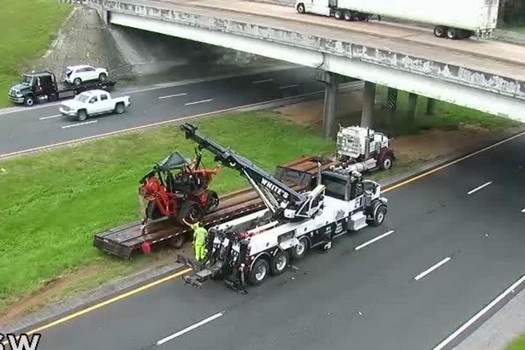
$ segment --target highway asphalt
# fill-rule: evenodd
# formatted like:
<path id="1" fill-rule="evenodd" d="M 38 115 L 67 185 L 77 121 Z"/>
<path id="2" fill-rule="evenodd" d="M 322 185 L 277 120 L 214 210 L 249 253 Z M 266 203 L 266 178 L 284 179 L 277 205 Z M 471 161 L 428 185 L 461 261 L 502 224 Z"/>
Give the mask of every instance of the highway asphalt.
<path id="1" fill-rule="evenodd" d="M 139 88 L 129 91 L 116 89 L 111 93 L 117 96 L 130 94 L 132 105 L 123 115 L 112 114 L 92 118 L 82 122 L 71 120 L 61 116 L 57 104 L 42 104 L 31 107 L 18 108 L 12 112 L 0 112 L 0 155 L 106 133 L 224 109 L 300 95 L 323 90 L 325 86 L 314 79 L 314 69 L 300 67 L 247 75 L 161 88 Z"/>
<path id="2" fill-rule="evenodd" d="M 339 237 L 329 254 L 319 254 L 313 251 L 302 261 L 297 263 L 298 271 L 289 270 L 281 276 L 269 278 L 261 287 L 250 288 L 248 296 L 237 294 L 214 280 L 200 289 L 185 286 L 180 279 L 162 284 L 56 326 L 44 330 L 40 350 L 98 349 L 127 350 L 150 349 L 308 349 L 421 350 L 434 348 L 522 276 L 525 272 L 525 237 L 523 229 L 525 222 L 525 188 L 522 184 L 525 173 L 525 152 L 515 151 L 525 148 L 525 135 L 387 193 L 390 209 L 384 225 L 378 228 L 367 228 L 355 234 Z M 474 329 L 469 328 L 440 349 L 448 349 Z M 496 309 L 492 309 L 479 319 L 485 319 Z"/>

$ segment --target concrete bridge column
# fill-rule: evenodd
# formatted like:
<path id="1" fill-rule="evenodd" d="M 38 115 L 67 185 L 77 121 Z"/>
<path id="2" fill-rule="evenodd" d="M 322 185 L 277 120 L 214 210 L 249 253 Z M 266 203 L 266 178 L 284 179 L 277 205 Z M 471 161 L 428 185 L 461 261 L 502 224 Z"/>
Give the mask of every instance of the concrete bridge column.
<path id="1" fill-rule="evenodd" d="M 376 88 L 376 84 L 371 82 L 365 81 L 363 93 L 363 103 L 361 119 L 361 127 L 372 127 L 372 116 L 375 102 Z"/>
<path id="2" fill-rule="evenodd" d="M 409 93 L 408 100 L 408 117 L 414 119 L 415 119 L 417 114 L 417 105 L 418 95 L 413 93 Z"/>
<path id="3" fill-rule="evenodd" d="M 426 113 L 429 115 L 434 115 L 435 113 L 436 100 L 431 98 L 428 98 L 427 100 L 427 104 Z"/>
<path id="4" fill-rule="evenodd" d="M 329 72 L 317 69 L 315 79 L 324 83 L 325 83 L 325 97 L 324 101 L 323 124 L 323 132 L 325 138 L 333 138 L 336 134 L 336 110 L 337 104 L 338 86 L 339 80 L 336 74 Z"/>

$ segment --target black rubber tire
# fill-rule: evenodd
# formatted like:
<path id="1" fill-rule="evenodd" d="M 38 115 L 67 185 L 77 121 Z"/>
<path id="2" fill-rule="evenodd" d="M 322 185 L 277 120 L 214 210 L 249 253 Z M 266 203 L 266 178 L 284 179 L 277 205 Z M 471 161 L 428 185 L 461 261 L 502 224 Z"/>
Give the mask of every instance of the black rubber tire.
<path id="1" fill-rule="evenodd" d="M 334 14 L 334 18 L 338 20 L 340 20 L 344 18 L 344 16 L 341 10 L 335 10 Z"/>
<path id="2" fill-rule="evenodd" d="M 288 252 L 280 250 L 272 257 L 270 267 L 270 273 L 275 276 L 283 273 L 288 265 L 289 265 L 290 259 Z"/>
<path id="3" fill-rule="evenodd" d="M 381 162 L 380 166 L 381 170 L 388 170 L 392 167 L 393 163 L 393 159 L 390 155 L 386 155 L 381 161 Z"/>
<path id="4" fill-rule="evenodd" d="M 103 73 L 102 72 L 99 76 L 99 81 L 103 83 L 106 82 L 108 77 L 107 78 L 107 74 Z"/>
<path id="5" fill-rule="evenodd" d="M 446 37 L 451 40 L 456 40 L 458 37 L 458 30 L 454 28 L 448 28 L 446 32 Z"/>
<path id="6" fill-rule="evenodd" d="M 262 284 L 268 277 L 270 271 L 270 267 L 268 261 L 260 256 L 255 262 L 252 269 L 248 272 L 248 282 L 253 286 L 257 286 Z M 259 271 L 262 275 L 257 276 Z"/>
<path id="7" fill-rule="evenodd" d="M 30 107 L 33 106 L 35 101 L 33 97 L 31 96 L 27 96 L 29 97 L 25 97 L 24 102 L 25 105 Z"/>
<path id="8" fill-rule="evenodd" d="M 303 3 L 300 3 L 298 4 L 296 9 L 298 13 L 303 14 L 305 13 L 305 7 Z"/>
<path id="9" fill-rule="evenodd" d="M 387 213 L 387 208 L 384 204 L 381 204 L 377 205 L 377 208 L 375 208 L 372 220 L 370 220 L 369 224 L 374 227 L 377 227 L 383 224 L 384 221 Z"/>
<path id="10" fill-rule="evenodd" d="M 167 240 L 167 245 L 171 248 L 179 249 L 180 248 L 184 245 L 185 241 L 185 235 L 183 234 L 179 234 Z"/>
<path id="11" fill-rule="evenodd" d="M 124 103 L 120 102 L 116 104 L 115 108 L 115 112 L 116 114 L 120 114 L 124 113 L 125 109 Z"/>
<path id="12" fill-rule="evenodd" d="M 81 85 L 82 81 L 80 78 L 75 78 L 73 82 L 74 85 L 77 86 Z"/>
<path id="13" fill-rule="evenodd" d="M 199 205 L 195 202 L 191 201 L 185 201 L 180 208 L 177 216 L 180 222 L 184 224 L 182 220 L 185 219 L 189 223 L 194 223 L 201 220 L 203 218 L 204 214 L 202 210 Z"/>
<path id="14" fill-rule="evenodd" d="M 436 26 L 434 29 L 434 35 L 439 38 L 444 38 L 446 35 L 446 28 L 442 26 Z"/>
<path id="15" fill-rule="evenodd" d="M 158 219 L 162 217 L 162 215 L 159 209 L 154 201 L 149 201 L 145 210 L 145 215 L 148 219 L 153 220 L 154 220 Z M 151 214 L 151 215 L 149 214 L 150 212 Z"/>
<path id="16" fill-rule="evenodd" d="M 219 198 L 218 193 L 212 190 L 207 190 L 208 194 L 208 201 L 206 205 L 205 212 L 208 213 L 212 212 L 214 210 L 218 207 L 219 203 Z"/>
<path id="17" fill-rule="evenodd" d="M 86 110 L 79 110 L 77 113 L 77 120 L 82 121 L 86 120 L 87 118 L 87 114 Z"/>
<path id="18" fill-rule="evenodd" d="M 295 260 L 299 260 L 303 258 L 306 254 L 308 250 L 309 246 L 309 243 L 307 237 L 303 237 L 299 239 L 299 245 L 295 246 L 296 247 L 291 248 L 290 253 L 292 259 Z"/>
<path id="19" fill-rule="evenodd" d="M 353 21 L 354 19 L 351 11 L 345 11 L 344 16 L 344 20 L 347 21 Z"/>

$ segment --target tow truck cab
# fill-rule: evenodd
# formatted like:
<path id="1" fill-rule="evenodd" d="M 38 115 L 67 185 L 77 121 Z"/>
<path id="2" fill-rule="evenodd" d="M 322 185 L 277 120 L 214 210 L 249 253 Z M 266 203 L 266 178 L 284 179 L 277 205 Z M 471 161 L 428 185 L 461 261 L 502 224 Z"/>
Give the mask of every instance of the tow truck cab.
<path id="1" fill-rule="evenodd" d="M 58 99 L 58 91 L 55 74 L 47 71 L 42 71 L 40 72 L 35 72 L 28 74 L 24 74 L 22 82 L 11 86 L 9 93 L 10 100 L 16 103 L 23 103 L 28 106 L 32 106 L 36 101 L 47 100 L 53 101 Z"/>

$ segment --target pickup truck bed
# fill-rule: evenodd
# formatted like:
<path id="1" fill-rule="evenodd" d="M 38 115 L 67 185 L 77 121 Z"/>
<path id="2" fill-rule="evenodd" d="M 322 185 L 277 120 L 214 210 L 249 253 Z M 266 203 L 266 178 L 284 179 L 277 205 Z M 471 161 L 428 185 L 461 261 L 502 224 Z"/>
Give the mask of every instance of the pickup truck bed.
<path id="1" fill-rule="evenodd" d="M 152 245 L 162 242 L 167 242 L 182 235 L 186 236 L 192 233 L 188 227 L 179 226 L 171 220 L 166 219 L 147 225 L 147 234 L 142 235 L 139 221 L 97 233 L 94 237 L 93 246 L 105 252 L 126 259 L 131 258 L 134 253 L 140 251 L 142 243 L 146 241 Z M 264 205 L 255 191 L 249 187 L 220 197 L 220 203 L 217 210 L 205 216 L 203 222 L 206 228 L 264 209 Z M 277 167 L 276 177 L 296 190 L 301 191 L 307 190 L 311 186 L 313 176 L 317 174 L 317 164 L 312 161 L 312 157 L 307 156 Z M 323 170 L 336 163 L 325 159 L 322 166 Z"/>

